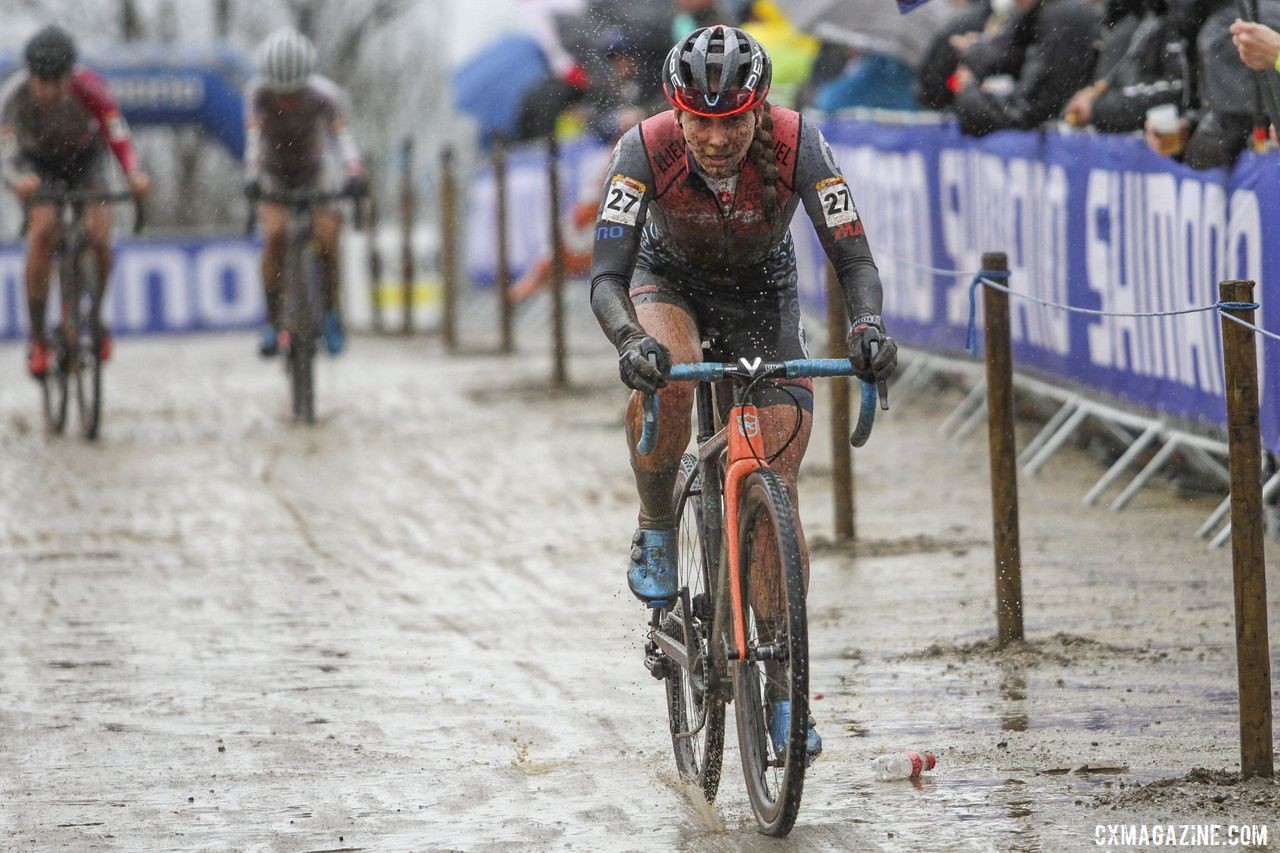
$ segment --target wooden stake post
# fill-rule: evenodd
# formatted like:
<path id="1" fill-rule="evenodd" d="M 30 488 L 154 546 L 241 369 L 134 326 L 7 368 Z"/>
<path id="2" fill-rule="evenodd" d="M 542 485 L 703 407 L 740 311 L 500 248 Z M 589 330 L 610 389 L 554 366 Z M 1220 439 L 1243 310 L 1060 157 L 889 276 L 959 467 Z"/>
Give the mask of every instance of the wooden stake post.
<path id="1" fill-rule="evenodd" d="M 365 225 L 366 247 L 366 261 L 370 282 L 371 318 L 373 331 L 380 334 L 384 329 L 384 320 L 382 308 L 381 289 L 383 270 L 378 241 L 379 216 L 380 212 L 377 202 L 377 191 L 369 193 L 367 204 L 367 217 Z M 370 185 L 376 188 L 377 182 L 374 174 L 370 171 Z"/>
<path id="2" fill-rule="evenodd" d="M 440 255 L 442 291 L 442 314 L 441 327 L 443 342 L 447 351 L 452 352 L 457 349 L 456 320 L 457 272 L 457 215 L 456 185 L 453 167 L 453 149 L 447 145 L 442 151 L 441 164 L 441 251 Z"/>
<path id="3" fill-rule="evenodd" d="M 1237 659 L 1239 690 L 1242 777 L 1274 777 L 1274 765 L 1267 604 L 1263 537 L 1258 372 L 1254 331 L 1222 317 L 1221 321 L 1223 341 L 1231 484 L 1231 525 Z M 1224 302 L 1253 303 L 1253 281 L 1221 281 L 1219 298 Z M 1254 309 L 1223 309 L 1233 316 L 1254 324 Z"/>
<path id="4" fill-rule="evenodd" d="M 563 299 L 564 270 L 563 249 L 560 227 L 560 197 L 558 173 L 558 142 L 553 132 L 548 138 L 549 211 L 552 264 L 551 288 L 552 310 L 553 384 L 557 387 L 567 386 L 565 323 Z"/>
<path id="5" fill-rule="evenodd" d="M 989 287 L 983 287 L 983 299 L 988 397 L 989 437 L 997 609 L 997 646 L 1002 648 L 1011 642 L 1023 639 L 1020 543 L 1018 510 L 1016 449 L 1013 410 L 1012 362 L 1008 294 Z M 983 270 L 1007 271 L 1007 256 L 1003 253 L 985 253 L 982 260 Z"/>
<path id="6" fill-rule="evenodd" d="M 413 140 L 407 137 L 402 144 L 402 167 L 400 192 L 401 244 L 401 283 L 403 307 L 402 333 L 407 335 L 413 332 L 413 295 L 415 271 L 412 240 L 414 227 L 414 217 L 416 205 L 413 183 Z"/>
<path id="7" fill-rule="evenodd" d="M 853 462 L 849 436 L 851 431 L 850 382 L 847 377 L 835 377 L 825 384 L 831 391 L 831 428 L 835 532 L 837 540 L 856 541 L 856 512 L 853 479 Z M 846 341 L 848 324 L 843 298 L 834 267 L 828 263 L 826 292 L 827 308 L 828 355 L 831 359 L 847 357 Z"/>
<path id="8" fill-rule="evenodd" d="M 499 302 L 500 334 L 500 348 L 502 353 L 511 353 L 514 348 L 512 315 L 510 293 L 511 279 L 508 240 L 508 220 L 507 163 L 505 144 L 501 138 L 495 142 L 493 153 L 496 197 L 496 289 Z"/>

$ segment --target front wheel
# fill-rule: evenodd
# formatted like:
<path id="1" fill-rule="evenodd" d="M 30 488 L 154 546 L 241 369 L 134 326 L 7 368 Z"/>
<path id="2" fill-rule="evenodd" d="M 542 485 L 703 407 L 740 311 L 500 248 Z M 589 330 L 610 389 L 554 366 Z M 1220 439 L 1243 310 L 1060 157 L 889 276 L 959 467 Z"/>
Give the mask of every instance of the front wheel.
<path id="1" fill-rule="evenodd" d="M 708 561 L 709 550 L 703 545 L 709 529 L 703 520 L 705 512 L 702 487 L 695 457 L 684 454 L 674 492 L 678 530 L 677 570 L 679 587 L 687 591 L 680 604 L 661 621 L 662 631 L 684 645 L 691 663 L 687 669 L 671 661 L 665 681 L 669 722 L 677 767 L 683 778 L 699 787 L 709 803 L 716 798 L 722 767 L 725 713 L 723 698 L 716 692 L 713 653 L 709 642 L 714 611 L 711 580 L 714 576 Z M 684 602 L 689 602 L 690 613 L 684 613 Z"/>
<path id="2" fill-rule="evenodd" d="M 314 341 L 299 341 L 296 345 L 292 343 L 287 357 L 287 369 L 289 373 L 291 389 L 292 411 L 295 419 L 308 424 L 314 423 L 315 415 L 314 392 Z"/>
<path id="3" fill-rule="evenodd" d="M 41 380 L 43 407 L 47 432 L 52 435 L 58 435 L 64 431 L 67 418 L 69 394 L 68 357 L 65 346 L 62 341 L 62 329 L 57 332 L 59 340 L 54 352 L 54 356 L 47 372 Z"/>
<path id="4" fill-rule="evenodd" d="M 87 440 L 93 441 L 98 437 L 101 414 L 102 364 L 98 356 L 96 341 L 86 346 L 82 346 L 79 353 L 80 361 L 79 369 L 75 371 L 76 394 L 82 433 Z"/>
<path id="5" fill-rule="evenodd" d="M 763 467 L 746 476 L 739 505 L 739 551 L 742 574 L 744 617 L 748 651 L 747 660 L 734 664 L 734 699 L 740 751 L 749 796 L 761 832 L 780 837 L 789 834 L 798 813 L 803 789 L 808 727 L 808 661 L 804 571 L 796 522 L 787 488 L 776 471 Z M 790 702 L 790 722 L 776 746 L 770 734 L 771 715 L 783 700 Z"/>

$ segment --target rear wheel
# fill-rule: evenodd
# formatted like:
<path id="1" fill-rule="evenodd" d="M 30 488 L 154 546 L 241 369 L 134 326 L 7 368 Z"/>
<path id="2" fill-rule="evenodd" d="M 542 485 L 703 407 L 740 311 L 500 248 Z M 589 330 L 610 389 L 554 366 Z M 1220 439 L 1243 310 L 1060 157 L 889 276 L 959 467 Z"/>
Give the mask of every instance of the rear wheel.
<path id="1" fill-rule="evenodd" d="M 96 440 L 99 430 L 101 410 L 102 364 L 98 356 L 96 342 L 90 341 L 87 345 L 82 343 L 79 353 L 79 369 L 75 371 L 76 393 L 82 433 L 87 440 Z"/>
<path id="2" fill-rule="evenodd" d="M 725 712 L 723 699 L 709 688 L 713 683 L 712 668 L 718 664 L 711 659 L 710 638 L 714 613 L 712 580 L 714 576 L 704 544 L 707 528 L 703 523 L 703 495 L 695 458 L 687 453 L 682 459 L 675 490 L 678 537 L 677 567 L 679 587 L 689 592 L 661 622 L 662 631 L 685 645 L 690 662 L 688 670 L 671 661 L 665 681 L 669 721 L 676 763 L 682 777 L 700 788 L 708 802 L 715 801 L 722 769 Z M 690 613 L 684 613 L 684 602 L 689 602 Z"/>
<path id="3" fill-rule="evenodd" d="M 286 362 L 291 388 L 292 410 L 295 420 L 311 424 L 315 419 L 314 382 L 314 361 L 319 325 L 318 302 L 317 259 L 306 243 L 292 248 L 288 279 L 286 283 L 286 327 L 289 331 L 289 346 Z"/>
<path id="4" fill-rule="evenodd" d="M 743 598 L 748 660 L 734 664 L 734 698 L 740 750 L 748 792 L 761 832 L 784 837 L 791 830 L 799 810 L 804 780 L 808 723 L 808 668 L 804 573 L 797 529 L 788 491 L 777 473 L 765 467 L 750 473 L 744 482 L 739 513 L 739 550 L 743 576 Z M 790 701 L 790 720 L 780 749 L 775 749 L 769 730 L 772 709 L 781 701 Z M 777 565 L 777 574 L 759 569 Z"/>

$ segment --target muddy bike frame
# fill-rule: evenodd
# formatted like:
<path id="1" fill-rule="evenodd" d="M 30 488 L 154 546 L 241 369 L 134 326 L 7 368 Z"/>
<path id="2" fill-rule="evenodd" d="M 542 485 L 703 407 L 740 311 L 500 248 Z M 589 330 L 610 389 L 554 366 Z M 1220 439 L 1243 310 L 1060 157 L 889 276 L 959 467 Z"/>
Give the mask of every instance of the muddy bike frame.
<path id="1" fill-rule="evenodd" d="M 364 195 L 343 191 L 318 191 L 308 188 L 264 191 L 254 194 L 250 200 L 281 205 L 287 209 L 285 258 L 280 282 L 284 311 L 283 325 L 287 340 L 285 364 L 290 380 L 293 415 L 295 419 L 309 424 L 315 421 L 313 361 L 317 341 L 321 335 L 321 284 L 314 264 L 306 263 L 314 241 L 314 213 L 317 207 L 340 201 L 352 201 L 354 211 L 353 221 L 357 230 L 363 227 L 362 207 L 359 202 Z M 257 205 L 252 203 L 245 232 L 252 233 L 256 227 Z"/>
<path id="2" fill-rule="evenodd" d="M 69 383 L 74 379 L 83 436 L 90 440 L 96 439 L 100 428 L 102 368 L 93 331 L 83 325 L 98 308 L 97 302 L 104 296 L 94 282 L 86 281 L 85 263 L 90 245 L 83 218 L 85 205 L 132 202 L 134 206 L 134 234 L 140 233 L 145 223 L 144 209 L 139 198 L 128 192 L 71 189 L 56 183 L 39 187 L 25 203 L 22 234 L 27 232 L 31 207 L 52 205 L 57 211 L 59 234 L 54 247 L 52 268 L 57 270 L 60 308 L 60 318 L 57 326 L 53 370 L 41 380 L 46 425 L 52 433 L 62 433 L 66 424 Z M 82 300 L 86 292 L 92 302 L 85 312 Z"/>
<path id="3" fill-rule="evenodd" d="M 760 830 L 779 837 L 789 832 L 799 808 L 806 758 L 808 659 L 803 573 L 796 523 L 788 492 L 766 457 L 755 390 L 765 380 L 850 376 L 854 372 L 849 359 L 806 359 L 764 364 L 759 358 L 731 363 L 705 362 L 672 366 L 670 381 L 696 381 L 697 456 L 684 458 L 673 505 L 680 528 L 674 562 L 692 562 L 687 575 L 680 567 L 676 599 L 653 608 L 644 664 L 651 674 L 667 684 L 669 713 L 677 763 L 683 775 L 701 782 L 704 795 L 713 799 L 719 782 L 723 735 L 723 709 L 737 694 L 738 737 L 749 793 Z M 783 604 L 787 629 L 766 641 L 749 642 L 746 594 L 748 564 L 757 556 L 747 538 L 766 514 L 776 527 L 781 558 L 777 583 L 790 604 Z M 785 747 L 771 760 L 760 740 L 763 732 L 754 665 L 768 661 L 784 663 L 792 716 Z M 887 409 L 887 390 L 864 381 L 858 423 L 850 439 L 856 447 L 866 442 L 873 425 L 877 391 Z M 647 455 L 658 442 L 658 396 L 644 398 L 643 427 L 636 451 Z M 712 383 L 731 383 L 733 399 L 723 426 L 718 428 Z M 685 510 L 693 503 L 697 550 L 684 541 Z M 768 768 L 780 768 L 783 774 L 775 797 L 766 778 Z M 706 747 L 698 747 L 693 739 L 705 729 Z"/>
<path id="4" fill-rule="evenodd" d="M 697 381 L 699 385 L 696 393 L 698 468 L 704 471 L 724 460 L 722 531 L 736 531 L 738 524 L 738 501 L 743 481 L 752 471 L 769 465 L 761 442 L 759 409 L 750 398 L 756 382 L 769 379 L 791 379 L 853 376 L 853 368 L 849 359 L 801 359 L 767 364 L 758 358 L 753 360 L 741 359 L 737 364 L 708 362 L 672 365 L 668 381 Z M 727 579 L 730 590 L 734 647 L 728 650 L 726 658 L 745 662 L 748 658 L 737 535 L 728 537 Z M 874 425 L 877 385 L 863 381 L 858 422 L 849 440 L 856 448 L 865 444 Z M 658 433 L 658 398 L 656 394 L 645 397 L 642 433 L 636 447 L 640 455 L 648 455 L 656 445 Z M 715 430 L 716 418 L 710 383 L 726 381 L 734 381 L 734 401 L 723 426 Z M 887 398 L 883 386 L 879 390 L 883 406 L 887 409 Z M 708 559 L 708 565 L 718 566 L 719 560 Z M 714 542 L 703 547 L 718 547 Z"/>

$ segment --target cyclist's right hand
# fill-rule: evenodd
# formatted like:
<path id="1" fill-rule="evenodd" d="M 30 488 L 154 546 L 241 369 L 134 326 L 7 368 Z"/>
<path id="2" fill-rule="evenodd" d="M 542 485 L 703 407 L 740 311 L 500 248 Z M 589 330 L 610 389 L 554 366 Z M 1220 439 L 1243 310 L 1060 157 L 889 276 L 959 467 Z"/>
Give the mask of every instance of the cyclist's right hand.
<path id="1" fill-rule="evenodd" d="M 25 202 L 31 198 L 37 191 L 41 182 L 39 176 L 33 173 L 28 173 L 20 176 L 15 182 L 13 186 L 15 192 L 20 199 Z"/>
<path id="2" fill-rule="evenodd" d="M 245 181 L 243 188 L 243 192 L 246 198 L 251 202 L 256 202 L 261 198 L 262 192 L 262 187 L 261 182 L 257 179 L 250 179 Z"/>
<path id="3" fill-rule="evenodd" d="M 363 198 L 369 194 L 369 182 L 366 176 L 362 172 L 348 176 L 343 187 L 343 194 L 355 198 Z"/>
<path id="4" fill-rule="evenodd" d="M 619 364 L 621 380 L 629 387 L 645 394 L 652 394 L 665 385 L 671 369 L 671 361 L 668 348 L 649 335 L 637 334 L 628 338 L 619 349 Z"/>

